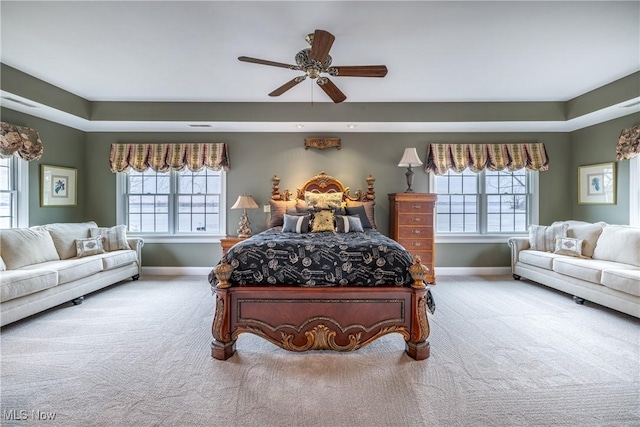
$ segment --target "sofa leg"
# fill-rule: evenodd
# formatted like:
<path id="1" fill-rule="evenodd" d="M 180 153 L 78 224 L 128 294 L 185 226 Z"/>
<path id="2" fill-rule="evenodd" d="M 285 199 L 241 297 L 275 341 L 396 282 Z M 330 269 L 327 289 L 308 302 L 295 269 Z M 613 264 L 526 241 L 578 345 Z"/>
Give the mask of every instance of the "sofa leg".
<path id="1" fill-rule="evenodd" d="M 519 275 L 513 274 L 514 281 L 515 280 L 520 280 L 521 278 L 521 276 Z"/>
<path id="2" fill-rule="evenodd" d="M 132 276 L 132 280 L 135 281 L 137 281 L 139 279 L 140 275 L 139 274 L 135 274 L 137 275 Z"/>
<path id="3" fill-rule="evenodd" d="M 585 303 L 585 299 L 578 297 L 574 295 L 573 298 L 573 299 L 576 304 L 583 305 Z"/>
<path id="4" fill-rule="evenodd" d="M 78 305 L 82 304 L 83 300 L 84 300 L 84 296 L 80 296 L 72 300 L 73 305 Z"/>

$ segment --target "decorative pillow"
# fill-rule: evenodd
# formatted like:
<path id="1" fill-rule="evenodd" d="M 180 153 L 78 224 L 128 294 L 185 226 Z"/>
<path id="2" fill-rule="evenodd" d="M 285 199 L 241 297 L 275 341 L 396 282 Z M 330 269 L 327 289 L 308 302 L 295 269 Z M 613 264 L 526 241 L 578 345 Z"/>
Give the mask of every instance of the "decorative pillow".
<path id="1" fill-rule="evenodd" d="M 570 225 L 567 231 L 567 236 L 570 237 L 583 240 L 582 256 L 583 255 L 587 257 L 592 257 L 599 237 L 603 230 L 605 223 L 599 222 L 598 223 L 579 225 Z"/>
<path id="2" fill-rule="evenodd" d="M 296 201 L 271 200 L 269 201 L 270 207 L 270 227 L 282 226 L 284 221 L 284 216 L 288 209 L 296 209 Z"/>
<path id="3" fill-rule="evenodd" d="M 84 239 L 76 239 L 76 243 L 77 257 L 82 257 L 104 253 L 105 251 L 102 242 L 102 236 L 93 237 Z"/>
<path id="4" fill-rule="evenodd" d="M 352 207 L 346 206 L 345 211 L 347 216 L 358 216 L 361 221 L 361 224 L 364 229 L 371 229 L 373 228 L 369 219 L 366 213 L 364 206 L 360 206 Z"/>
<path id="5" fill-rule="evenodd" d="M 53 241 L 60 259 L 68 259 L 76 256 L 76 251 L 75 240 L 90 237 L 89 230 L 93 227 L 97 227 L 96 223 L 92 221 L 79 223 L 52 223 L 41 226 L 42 228 L 48 231 Z"/>
<path id="6" fill-rule="evenodd" d="M 568 224 L 564 223 L 556 225 L 548 226 L 531 225 L 529 229 L 529 233 L 530 249 L 539 251 L 552 252 L 555 250 L 555 243 L 556 237 L 565 238 L 567 232 Z"/>
<path id="7" fill-rule="evenodd" d="M 311 231 L 315 233 L 316 232 L 329 231 L 334 231 L 334 215 L 333 211 L 329 210 L 324 210 L 317 212 L 314 216 Z"/>
<path id="8" fill-rule="evenodd" d="M 0 230 L 0 252 L 7 270 L 14 270 L 27 265 L 31 265 L 60 259 L 53 240 L 50 234 L 47 230 L 38 228 L 14 228 Z"/>
<path id="9" fill-rule="evenodd" d="M 6 270 L 6 266 L 1 256 L 0 259 L 0 271 L 4 271 Z"/>
<path id="10" fill-rule="evenodd" d="M 90 228 L 90 236 L 93 237 L 102 236 L 104 250 L 108 252 L 120 250 L 127 250 L 131 249 L 127 241 L 126 230 L 126 225 L 119 225 L 112 227 L 106 227 Z"/>
<path id="11" fill-rule="evenodd" d="M 361 219 L 364 229 L 368 228 L 377 229 L 375 221 L 374 212 L 375 201 L 370 201 L 362 202 L 347 200 L 345 210 L 347 215 L 359 215 Z M 364 209 L 364 213 L 366 217 L 366 221 L 360 213 L 360 211 L 354 211 L 354 208 L 359 208 L 357 207 L 361 207 Z"/>
<path id="12" fill-rule="evenodd" d="M 362 223 L 359 216 L 351 216 L 335 215 L 336 223 L 336 230 L 338 233 L 363 232 L 363 228 Z"/>
<path id="13" fill-rule="evenodd" d="M 305 192 L 305 201 L 308 207 L 323 209 L 333 209 L 342 207 L 343 194 L 342 192 L 320 193 L 309 192 Z"/>
<path id="14" fill-rule="evenodd" d="M 309 225 L 311 217 L 310 215 L 292 215 L 284 214 L 284 224 L 281 232 L 289 232 L 296 233 L 300 234 L 309 232 Z"/>
<path id="15" fill-rule="evenodd" d="M 566 255 L 576 257 L 582 257 L 582 250 L 583 240 L 581 239 L 569 238 L 557 237 L 555 243 L 555 254 Z"/>

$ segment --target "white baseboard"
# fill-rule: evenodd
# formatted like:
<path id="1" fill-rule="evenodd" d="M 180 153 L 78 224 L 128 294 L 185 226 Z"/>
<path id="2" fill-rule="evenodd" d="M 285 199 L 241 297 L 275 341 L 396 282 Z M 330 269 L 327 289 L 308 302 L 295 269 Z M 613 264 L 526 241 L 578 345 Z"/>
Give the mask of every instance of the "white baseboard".
<path id="1" fill-rule="evenodd" d="M 180 267 L 176 266 L 172 267 L 154 267 L 150 266 L 146 267 L 142 266 L 142 275 L 148 274 L 149 275 L 198 275 L 207 276 L 211 271 L 214 267 Z"/>
<path id="2" fill-rule="evenodd" d="M 511 267 L 435 267 L 435 276 L 452 276 L 469 275 L 467 276 L 476 275 L 511 275 Z"/>
<path id="3" fill-rule="evenodd" d="M 485 275 L 507 275 L 511 274 L 511 267 L 436 267 L 435 272 L 436 276 Z M 207 276 L 214 267 L 160 267 L 142 266 L 142 274 L 155 275 L 202 275 Z"/>

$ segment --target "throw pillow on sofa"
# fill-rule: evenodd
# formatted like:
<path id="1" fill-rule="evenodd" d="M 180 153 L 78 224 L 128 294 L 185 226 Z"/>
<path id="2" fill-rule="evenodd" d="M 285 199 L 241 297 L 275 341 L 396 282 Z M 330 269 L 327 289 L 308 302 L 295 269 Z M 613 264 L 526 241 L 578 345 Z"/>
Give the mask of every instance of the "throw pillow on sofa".
<path id="1" fill-rule="evenodd" d="M 93 237 L 102 236 L 104 251 L 110 252 L 120 250 L 127 250 L 131 249 L 127 241 L 126 230 L 126 225 L 118 225 L 113 227 L 99 227 L 90 229 L 90 236 Z"/>
<path id="2" fill-rule="evenodd" d="M 582 257 L 582 253 L 583 239 L 568 238 L 557 237 L 555 243 L 555 254 L 566 255 L 576 257 Z"/>
<path id="3" fill-rule="evenodd" d="M 105 251 L 103 247 L 102 240 L 102 236 L 83 239 L 77 239 L 76 242 L 77 257 L 82 257 L 104 253 Z"/>
<path id="4" fill-rule="evenodd" d="M 565 238 L 567 232 L 568 224 L 559 224 L 550 226 L 531 225 L 529 229 L 529 233 L 530 249 L 539 251 L 552 252 L 555 250 L 555 241 L 556 237 Z"/>
<path id="5" fill-rule="evenodd" d="M 23 228 L 17 228 L 13 229 L 6 229 L 0 230 L 0 251 L 7 270 L 14 270 L 24 266 L 50 261 L 59 260 L 60 259 L 52 238 L 48 231 L 39 229 Z"/>

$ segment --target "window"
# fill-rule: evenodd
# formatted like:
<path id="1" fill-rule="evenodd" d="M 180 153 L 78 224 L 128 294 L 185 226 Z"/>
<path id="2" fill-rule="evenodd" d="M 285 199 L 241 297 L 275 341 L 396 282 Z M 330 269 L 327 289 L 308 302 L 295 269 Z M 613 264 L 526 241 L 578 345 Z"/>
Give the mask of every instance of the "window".
<path id="1" fill-rule="evenodd" d="M 457 173 L 449 170 L 445 175 L 438 175 L 434 177 L 435 190 L 438 195 L 436 206 L 436 232 L 442 235 L 463 234 L 477 234 L 481 235 L 494 234 L 512 234 L 526 233 L 529 224 L 537 222 L 537 197 L 535 193 L 537 172 L 529 172 L 524 169 L 513 171 L 491 171 L 487 170 L 477 173 L 465 169 L 462 173 Z"/>
<path id="2" fill-rule="evenodd" d="M 28 227 L 28 164 L 17 157 L 13 156 L 8 158 L 0 158 L 0 228 Z"/>
<path id="3" fill-rule="evenodd" d="M 153 235 L 208 236 L 219 236 L 226 233 L 225 217 L 224 172 L 205 169 L 199 172 L 186 170 L 178 172 L 159 173 L 149 169 L 143 172 L 130 171 L 118 174 L 119 201 L 118 212 L 118 221 L 127 224 L 129 232 Z"/>

